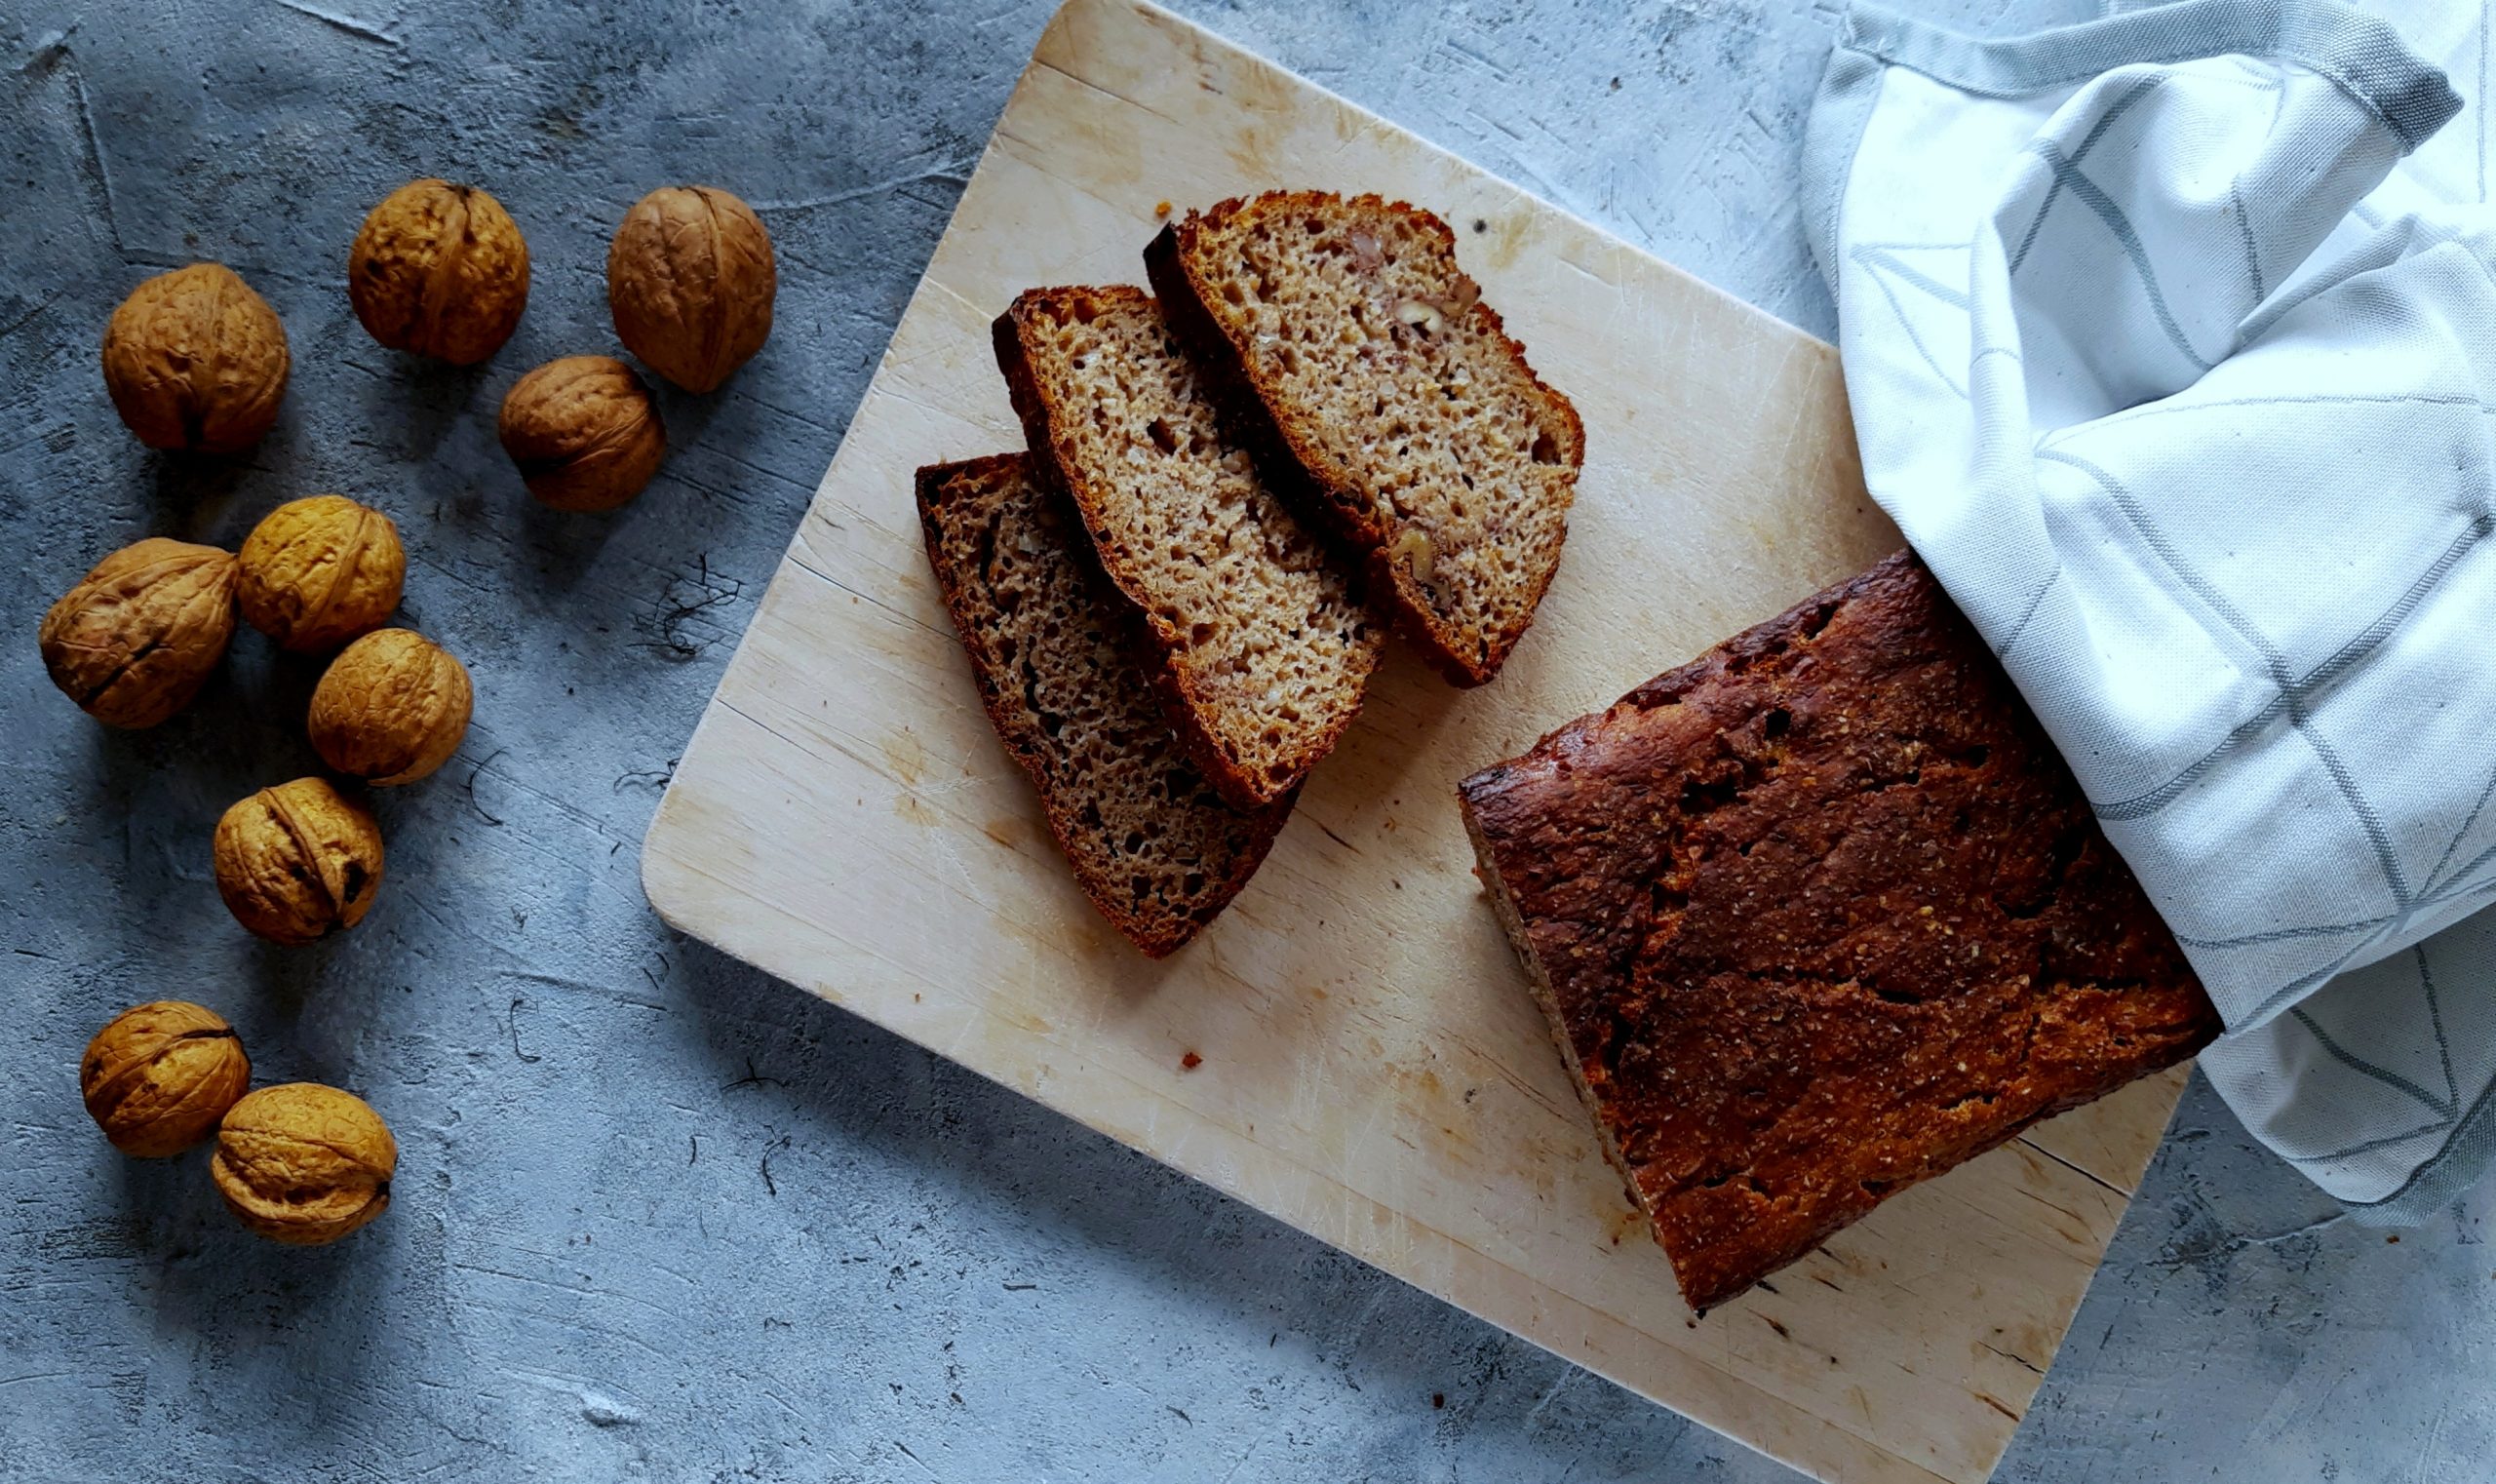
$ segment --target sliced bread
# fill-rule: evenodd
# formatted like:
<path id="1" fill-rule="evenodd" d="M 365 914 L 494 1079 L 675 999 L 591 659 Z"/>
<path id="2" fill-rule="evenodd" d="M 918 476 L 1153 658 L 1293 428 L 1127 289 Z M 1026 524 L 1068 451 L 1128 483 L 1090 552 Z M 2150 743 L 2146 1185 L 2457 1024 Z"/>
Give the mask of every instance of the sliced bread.
<path id="1" fill-rule="evenodd" d="M 915 486 L 928 555 L 994 729 L 1037 790 L 1047 821 L 1084 892 L 1116 928 L 1146 954 L 1158 958 L 1183 946 L 1228 905 L 1260 864 L 1292 809 L 1292 794 L 1253 812 L 1234 809 L 1216 794 L 1184 753 L 1153 691 L 1150 649 L 1130 614 L 1090 563 L 1084 536 L 1055 495 L 1027 477 L 1027 459 L 1017 453 L 920 468 Z"/>
<path id="2" fill-rule="evenodd" d="M 1287 795 L 1334 745 L 1360 706 L 1384 639 L 1345 572 L 1259 477 L 1250 456 L 1224 438 L 1210 395 L 1171 335 L 1154 301 L 1138 288 L 1050 288 L 1023 293 L 994 326 L 996 354 L 1027 434 L 1035 471 L 1069 493 L 1109 578 L 1142 617 L 1159 656 L 1156 679 L 1174 722 L 1207 777 L 1234 805 L 1256 808 Z"/>
<path id="3" fill-rule="evenodd" d="M 1371 196 L 1275 192 L 1222 204 L 1167 225 L 1146 252 L 1148 274 L 1173 325 L 1221 390 L 1234 429 L 1254 446 L 1268 477 L 1307 489 L 1343 539 L 1367 555 L 1370 583 L 1412 640 L 1454 683 L 1478 684 L 1493 679 L 1530 624 L 1559 562 L 1583 449 L 1583 428 L 1569 400 L 1540 380 L 1456 258 L 1454 233 L 1432 213 Z"/>

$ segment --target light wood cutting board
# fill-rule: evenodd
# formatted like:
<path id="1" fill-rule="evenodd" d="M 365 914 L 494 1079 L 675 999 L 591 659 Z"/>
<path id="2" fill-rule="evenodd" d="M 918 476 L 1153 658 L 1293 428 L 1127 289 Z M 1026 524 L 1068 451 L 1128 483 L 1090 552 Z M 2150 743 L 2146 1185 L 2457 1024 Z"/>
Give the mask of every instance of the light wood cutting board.
<path id="1" fill-rule="evenodd" d="M 1730 1435 L 1830 1481 L 1986 1478 L 2049 1362 L 2172 1108 L 2181 1074 L 2143 1083 L 1894 1200 L 1747 1298 L 1694 1321 L 1599 1146 L 1476 881 L 1452 793 L 1456 780 L 1897 546 L 1897 533 L 1863 495 L 1834 351 L 1183 20 L 1126 0 L 1071 0 L 1045 33 L 660 809 L 644 847 L 647 894 L 667 920 Z M 1397 652 L 1340 752 L 1318 769 L 1263 873 L 1200 941 L 1160 965 L 1135 956 L 1076 891 L 1027 785 L 991 732 L 928 569 L 911 499 L 914 467 L 1022 446 L 988 342 L 988 322 L 1028 285 L 1136 282 L 1157 212 L 1277 185 L 1378 191 L 1430 207 L 1457 225 L 1462 261 L 1586 424 L 1588 452 L 1566 558 L 1538 622 L 1495 684 L 1458 693 Z"/>

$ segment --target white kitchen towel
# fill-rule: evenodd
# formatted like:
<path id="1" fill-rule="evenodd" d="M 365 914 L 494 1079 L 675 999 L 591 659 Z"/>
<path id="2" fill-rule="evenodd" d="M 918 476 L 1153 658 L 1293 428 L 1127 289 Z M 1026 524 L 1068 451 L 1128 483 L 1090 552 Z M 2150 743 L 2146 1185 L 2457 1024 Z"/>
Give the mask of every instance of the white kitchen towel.
<path id="1" fill-rule="evenodd" d="M 2436 1210 L 2487 1168 L 2496 1141 L 2496 233 L 2488 205 L 2488 136 L 2446 78 L 2482 90 L 2488 75 L 2486 19 L 2470 0 L 2391 0 L 2369 13 L 2306 0 L 2186 0 L 2018 40 L 1974 41 L 1858 4 L 1847 18 L 1810 125 L 1804 210 L 1839 308 L 1844 365 L 1869 487 L 2002 658 L 2195 964 L 2230 1030 L 2201 1065 L 2251 1130 L 2363 1217 L 2404 1223 Z"/>

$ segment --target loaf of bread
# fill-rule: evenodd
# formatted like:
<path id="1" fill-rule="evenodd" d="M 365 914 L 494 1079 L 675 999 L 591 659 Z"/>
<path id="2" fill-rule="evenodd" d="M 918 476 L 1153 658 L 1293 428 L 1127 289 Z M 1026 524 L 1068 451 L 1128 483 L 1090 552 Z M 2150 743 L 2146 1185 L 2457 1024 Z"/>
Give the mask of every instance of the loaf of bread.
<path id="1" fill-rule="evenodd" d="M 1172 221 L 1146 251 L 1147 272 L 1173 325 L 1222 391 L 1226 412 L 1278 485 L 1323 514 L 1337 536 L 1364 554 L 1371 585 L 1412 642 L 1456 684 L 1480 684 L 1494 677 L 1528 627 L 1559 563 L 1583 450 L 1583 428 L 1569 400 L 1540 381 L 1456 257 L 1454 235 L 1440 217 L 1403 203 L 1313 192 L 1272 192 Z"/>
<path id="2" fill-rule="evenodd" d="M 1181 747 L 1154 693 L 1150 646 L 1133 616 L 1091 564 L 1084 536 L 1056 495 L 1028 478 L 1026 458 L 1016 453 L 918 469 L 916 500 L 929 558 L 995 731 L 1036 788 L 1046 819 L 1085 893 L 1115 927 L 1148 956 L 1162 957 L 1183 946 L 1228 905 L 1261 862 L 1292 810 L 1292 793 L 1256 811 L 1232 808 L 1212 790 Z"/>
<path id="3" fill-rule="evenodd" d="M 1259 478 L 1248 455 L 1224 438 L 1212 401 L 1148 294 L 1124 286 L 1026 291 L 994 325 L 994 346 L 1038 474 L 1067 491 L 1113 586 L 1141 614 L 1158 659 L 1154 673 L 1175 722 L 1205 775 L 1234 805 L 1254 809 L 1285 797 L 1334 745 L 1359 709 L 1384 638 L 1341 567 Z"/>
<path id="4" fill-rule="evenodd" d="M 1549 735 L 1525 756 L 1464 780 L 1460 797 L 1484 879 L 1614 1161 L 1669 1257 L 1688 1304 L 1700 1310 L 1734 1297 L 1897 1191 L 1999 1145 L 2028 1125 L 2189 1057 L 2220 1029 L 2217 1017 L 2166 928 L 2099 829 L 2072 776 L 1989 652 L 1920 563 L 1903 553 Z"/>

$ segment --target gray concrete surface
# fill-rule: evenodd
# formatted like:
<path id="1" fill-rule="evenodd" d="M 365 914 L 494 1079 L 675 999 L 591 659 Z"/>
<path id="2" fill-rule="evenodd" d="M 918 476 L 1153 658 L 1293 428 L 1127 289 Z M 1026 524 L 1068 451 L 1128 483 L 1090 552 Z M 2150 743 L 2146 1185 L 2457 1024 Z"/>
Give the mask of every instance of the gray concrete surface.
<path id="1" fill-rule="evenodd" d="M 0 27 L 0 1479 L 1782 1480 L 1788 1472 L 658 925 L 639 895 L 635 850 L 657 794 L 825 463 L 1046 13 L 1043 4 L 566 7 L 538 0 L 196 0 L 186 7 L 11 0 Z M 2197 1085 L 2001 1475 L 2013 1480 L 2477 1478 L 2496 1450 L 2496 1266 L 2478 1197 L 2398 1242 L 2343 1225 Z M 1197 18 L 1813 331 L 1832 328 L 1794 225 L 1796 141 L 1835 8 L 1792 0 L 1484 0 L 1435 11 L 1366 0 L 1184 0 Z M 277 500 L 331 488 L 391 509 L 412 549 L 407 616 L 468 659 L 480 689 L 477 726 L 443 775 L 381 799 L 391 875 L 366 925 L 308 952 L 266 949 L 232 928 L 207 876 L 208 831 L 232 798 L 314 766 L 297 725 L 313 674 L 250 636 L 195 709 L 153 733 L 107 734 L 49 688 L 31 635 L 44 605 L 102 552 L 150 531 L 233 543 Z M 546 356 L 610 347 L 600 272 L 610 223 L 646 187 L 685 179 L 724 182 L 757 203 L 778 238 L 783 284 L 774 341 L 724 393 L 665 404 L 676 453 L 643 501 L 612 520 L 554 517 L 526 501 L 491 442 L 501 389 Z M 73 1063 L 94 1027 L 128 1001 L 172 995 L 213 1002 L 240 1023 L 265 1078 L 315 1076 L 361 1090 L 391 1117 L 404 1151 L 395 1210 L 336 1249 L 286 1251 L 240 1234 L 216 1206 L 200 1157 L 134 1164 L 106 1149 L 78 1107 Z M 94 348 L 109 307 L 145 274 L 201 255 L 236 265 L 285 317 L 297 368 L 279 431 L 246 463 L 199 466 L 147 454 L 121 431 L 100 391 Z M 482 371 L 445 371 L 379 351 L 352 321 L 341 288 L 344 248 L 370 203 L 419 173 L 488 185 L 530 234 L 536 288 L 518 339 Z M 1999 29 L 2078 18 L 2090 0 L 1925 0 L 1926 11 Z"/>

